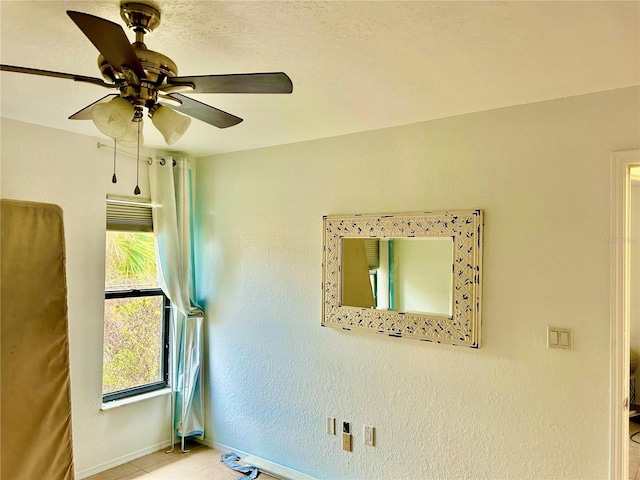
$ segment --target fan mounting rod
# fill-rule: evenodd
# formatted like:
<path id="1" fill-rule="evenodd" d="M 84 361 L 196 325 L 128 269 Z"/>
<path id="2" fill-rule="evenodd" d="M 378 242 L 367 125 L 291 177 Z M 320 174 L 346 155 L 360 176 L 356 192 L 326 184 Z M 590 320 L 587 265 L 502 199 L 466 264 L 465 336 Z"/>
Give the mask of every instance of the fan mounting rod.
<path id="1" fill-rule="evenodd" d="M 178 76 L 177 65 L 166 55 L 148 49 L 144 42 L 144 35 L 151 32 L 159 26 L 161 17 L 159 10 L 153 6 L 143 3 L 127 2 L 121 4 L 120 9 L 121 19 L 135 32 L 136 40 L 131 46 L 137 61 L 121 62 L 117 65 L 111 64 L 103 54 L 98 57 L 98 66 L 104 78 L 114 82 L 125 80 L 125 83 L 120 83 L 119 88 L 132 86 L 136 88 L 141 86 L 150 89 L 147 96 L 142 91 L 140 95 L 135 95 L 129 87 L 124 95 L 136 100 L 140 105 L 149 101 L 156 102 L 155 85 L 161 84 L 164 78 Z M 135 71 L 136 76 L 131 76 L 131 70 Z M 134 67 L 132 63 L 138 64 Z"/>

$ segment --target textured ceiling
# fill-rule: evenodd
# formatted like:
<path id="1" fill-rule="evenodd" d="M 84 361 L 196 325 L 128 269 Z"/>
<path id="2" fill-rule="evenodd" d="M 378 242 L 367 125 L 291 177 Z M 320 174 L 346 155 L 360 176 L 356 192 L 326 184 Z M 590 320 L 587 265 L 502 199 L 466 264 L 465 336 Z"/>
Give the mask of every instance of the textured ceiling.
<path id="1" fill-rule="evenodd" d="M 416 122 L 448 116 L 623 87 L 640 84 L 640 2 L 434 2 L 428 1 L 336 2 L 298 1 L 294 2 L 154 1 L 162 13 L 162 24 L 144 39 L 148 47 L 174 59 L 182 75 L 285 71 L 291 78 L 295 87 L 292 95 L 205 94 L 193 97 L 244 118 L 240 125 L 221 130 L 196 120 L 171 150 L 198 156 L 282 144 Z M 119 1 L 0 1 L 1 63 L 98 77 L 96 49 L 66 15 L 66 10 L 78 10 L 120 23 Z M 1 116 L 100 137 L 92 122 L 67 120 L 68 116 L 109 92 L 99 87 L 66 80 L 3 72 L 1 76 Z M 148 120 L 144 132 L 147 145 L 167 149 L 162 139 Z"/>

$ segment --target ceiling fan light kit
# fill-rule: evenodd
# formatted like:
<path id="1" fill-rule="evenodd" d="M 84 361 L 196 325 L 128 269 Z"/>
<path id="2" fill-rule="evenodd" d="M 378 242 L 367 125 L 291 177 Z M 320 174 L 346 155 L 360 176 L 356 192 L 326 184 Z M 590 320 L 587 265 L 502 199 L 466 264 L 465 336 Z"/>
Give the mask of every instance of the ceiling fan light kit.
<path id="1" fill-rule="evenodd" d="M 156 104 L 149 111 L 149 115 L 154 125 L 160 132 L 168 145 L 174 144 L 187 130 L 191 122 L 191 118 L 180 114 L 168 107 L 162 105 Z"/>
<path id="2" fill-rule="evenodd" d="M 137 147 L 139 142 L 140 145 L 144 144 L 144 137 L 142 132 L 144 123 L 142 119 L 142 111 L 136 111 L 136 115 L 133 120 L 134 121 L 129 122 L 125 135 L 121 137 L 116 139 L 118 144 L 125 147 Z M 140 125 L 140 131 L 138 135 L 138 122 Z"/>
<path id="3" fill-rule="evenodd" d="M 134 117 L 135 111 L 134 105 L 126 99 L 122 97 L 116 97 L 106 103 L 101 103 L 94 106 L 91 113 L 92 119 L 97 128 L 104 134 L 109 137 L 118 139 L 125 136 Z"/>

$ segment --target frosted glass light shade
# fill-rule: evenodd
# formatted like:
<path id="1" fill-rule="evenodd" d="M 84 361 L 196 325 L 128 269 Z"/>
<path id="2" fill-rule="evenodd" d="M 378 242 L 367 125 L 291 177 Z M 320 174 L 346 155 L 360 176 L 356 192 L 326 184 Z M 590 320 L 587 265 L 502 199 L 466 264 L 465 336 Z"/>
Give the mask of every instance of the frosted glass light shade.
<path id="1" fill-rule="evenodd" d="M 187 130 L 191 122 L 191 118 L 180 114 L 168 107 L 160 106 L 153 112 L 152 121 L 155 127 L 160 131 L 168 145 L 171 145 L 177 141 Z"/>
<path id="2" fill-rule="evenodd" d="M 117 143 L 122 146 L 129 147 L 137 147 L 138 143 L 138 125 L 140 122 L 140 145 L 144 145 L 143 126 L 142 120 L 139 122 L 130 121 L 128 126 L 125 135 L 117 139 Z"/>
<path id="3" fill-rule="evenodd" d="M 101 103 L 95 106 L 92 110 L 92 119 L 97 128 L 106 135 L 112 138 L 119 138 L 125 135 L 128 127 L 135 114 L 134 106 L 129 101 L 121 97 L 117 97 L 106 103 Z"/>

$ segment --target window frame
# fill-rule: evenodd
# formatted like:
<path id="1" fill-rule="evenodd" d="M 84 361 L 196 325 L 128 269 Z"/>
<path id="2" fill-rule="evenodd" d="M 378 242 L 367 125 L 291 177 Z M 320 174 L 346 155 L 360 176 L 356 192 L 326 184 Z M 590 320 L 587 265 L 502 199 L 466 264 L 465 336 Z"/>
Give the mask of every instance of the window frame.
<path id="1" fill-rule="evenodd" d="M 105 291 L 105 300 L 125 298 L 139 298 L 153 296 L 163 296 L 162 319 L 162 332 L 161 341 L 162 343 L 161 380 L 154 382 L 108 393 L 102 395 L 102 402 L 105 403 L 146 393 L 162 389 L 169 386 L 169 358 L 170 348 L 169 341 L 170 337 L 169 332 L 169 327 L 171 311 L 171 303 L 169 299 L 160 288 L 155 289 L 137 289 L 110 291 Z"/>

